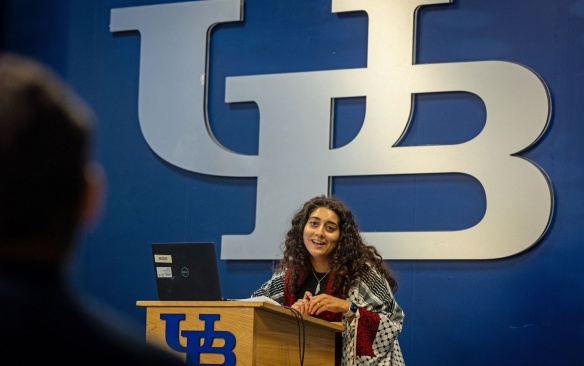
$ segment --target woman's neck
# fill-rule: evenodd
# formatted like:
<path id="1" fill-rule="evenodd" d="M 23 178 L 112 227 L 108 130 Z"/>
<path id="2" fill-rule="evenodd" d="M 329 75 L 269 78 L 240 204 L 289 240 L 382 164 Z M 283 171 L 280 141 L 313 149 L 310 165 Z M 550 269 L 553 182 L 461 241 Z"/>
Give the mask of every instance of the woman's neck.
<path id="1" fill-rule="evenodd" d="M 329 261 L 317 261 L 313 259 L 312 258 L 311 262 L 313 269 L 315 272 L 324 273 L 328 272 L 330 270 L 330 266 L 328 262 Z"/>

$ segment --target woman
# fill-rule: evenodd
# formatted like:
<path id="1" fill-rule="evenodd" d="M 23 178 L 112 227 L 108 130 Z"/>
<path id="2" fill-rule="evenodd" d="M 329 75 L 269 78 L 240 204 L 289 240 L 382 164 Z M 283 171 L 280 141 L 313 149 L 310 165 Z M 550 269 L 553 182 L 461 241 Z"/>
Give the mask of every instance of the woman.
<path id="1" fill-rule="evenodd" d="M 271 279 L 261 286 L 251 297 L 267 296 L 304 314 L 309 314 L 328 321 L 343 322 L 346 328 L 342 335 L 342 352 L 341 365 L 405 365 L 397 338 L 403 326 L 404 313 L 395 300 L 393 292 L 397 290 L 397 282 L 383 261 L 375 247 L 365 244 L 353 215 L 349 209 L 338 199 L 321 195 L 308 200 L 295 214 L 285 238 L 283 255 Z"/>

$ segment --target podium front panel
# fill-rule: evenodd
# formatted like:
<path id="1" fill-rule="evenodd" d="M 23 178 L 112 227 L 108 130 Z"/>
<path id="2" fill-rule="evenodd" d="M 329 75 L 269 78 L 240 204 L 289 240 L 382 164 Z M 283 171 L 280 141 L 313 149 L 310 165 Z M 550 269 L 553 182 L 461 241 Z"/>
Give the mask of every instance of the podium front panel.
<path id="1" fill-rule="evenodd" d="M 278 306 L 243 301 L 211 302 L 155 302 L 141 301 L 138 306 L 146 306 L 146 341 L 177 354 L 186 361 L 189 366 L 202 365 L 238 365 L 245 366 L 300 365 L 301 353 L 304 345 L 304 365 L 334 365 L 335 349 L 335 334 L 345 328 L 341 325 L 327 322 L 310 317 L 296 318 L 290 310 Z"/>

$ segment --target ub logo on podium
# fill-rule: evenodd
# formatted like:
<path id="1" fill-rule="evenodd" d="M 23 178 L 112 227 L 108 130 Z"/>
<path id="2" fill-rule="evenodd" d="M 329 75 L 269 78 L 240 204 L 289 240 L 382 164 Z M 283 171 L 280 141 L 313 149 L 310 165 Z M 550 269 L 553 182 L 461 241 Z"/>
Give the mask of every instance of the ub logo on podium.
<path id="1" fill-rule="evenodd" d="M 186 314 L 162 313 L 159 318 L 166 323 L 165 339 L 168 346 L 175 351 L 186 354 L 186 363 L 191 366 L 200 365 L 211 365 L 209 364 L 201 363 L 201 354 L 218 354 L 224 356 L 224 362 L 220 365 L 232 366 L 236 364 L 236 356 L 234 352 L 236 341 L 234 334 L 230 332 L 215 329 L 215 321 L 220 320 L 220 314 L 199 314 L 199 319 L 204 322 L 204 330 L 180 330 L 180 322 L 186 319 Z M 215 346 L 213 343 L 215 339 L 219 339 L 223 341 L 221 346 Z M 187 338 L 185 347 L 180 342 L 180 336 Z M 216 362 L 212 365 L 218 365 Z"/>
<path id="2" fill-rule="evenodd" d="M 207 108 L 209 41 L 210 29 L 220 23 L 243 21 L 243 0 L 207 0 L 111 9 L 110 32 L 139 31 L 141 37 L 138 118 L 145 141 L 159 157 L 179 168 L 207 175 L 230 177 L 257 177 L 256 219 L 253 232 L 243 235 L 222 235 L 221 259 L 251 260 L 258 259 L 272 260 L 280 257 L 279 241 L 288 224 L 287 215 L 308 197 L 332 191 L 331 177 L 349 177 L 448 174 L 465 174 L 476 179 L 483 188 L 486 204 L 484 214 L 478 223 L 458 230 L 412 231 L 364 231 L 366 241 L 376 246 L 385 259 L 491 259 L 512 256 L 525 250 L 539 241 L 547 230 L 553 213 L 553 192 L 548 176 L 537 164 L 519 155 L 536 143 L 547 129 L 551 113 L 550 93 L 543 79 L 531 69 L 515 62 L 492 60 L 463 62 L 415 63 L 416 26 L 418 7 L 449 3 L 454 0 L 331 0 L 332 13 L 364 11 L 368 14 L 367 66 L 362 68 L 322 70 L 303 72 L 230 76 L 225 78 L 225 103 L 253 102 L 258 106 L 260 118 L 257 155 L 239 154 L 220 144 L 209 127 Z M 487 115 L 483 128 L 476 136 L 456 144 L 399 146 L 408 128 L 416 94 L 467 92 L 482 99 Z M 360 132 L 345 146 L 330 148 L 332 106 L 336 99 L 366 97 L 366 112 Z M 304 171 L 303 179 L 298 179 L 298 171 Z"/>

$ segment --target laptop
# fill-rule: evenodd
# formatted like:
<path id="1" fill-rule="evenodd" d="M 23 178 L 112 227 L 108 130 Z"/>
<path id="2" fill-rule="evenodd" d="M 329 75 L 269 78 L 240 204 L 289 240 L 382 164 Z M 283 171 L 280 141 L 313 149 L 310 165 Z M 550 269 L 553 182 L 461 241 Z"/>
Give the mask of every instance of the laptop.
<path id="1" fill-rule="evenodd" d="M 158 296 L 159 300 L 168 301 L 186 300 L 191 301 L 216 301 L 223 300 L 221 292 L 215 247 L 213 242 L 171 242 L 167 243 L 151 243 Z"/>

